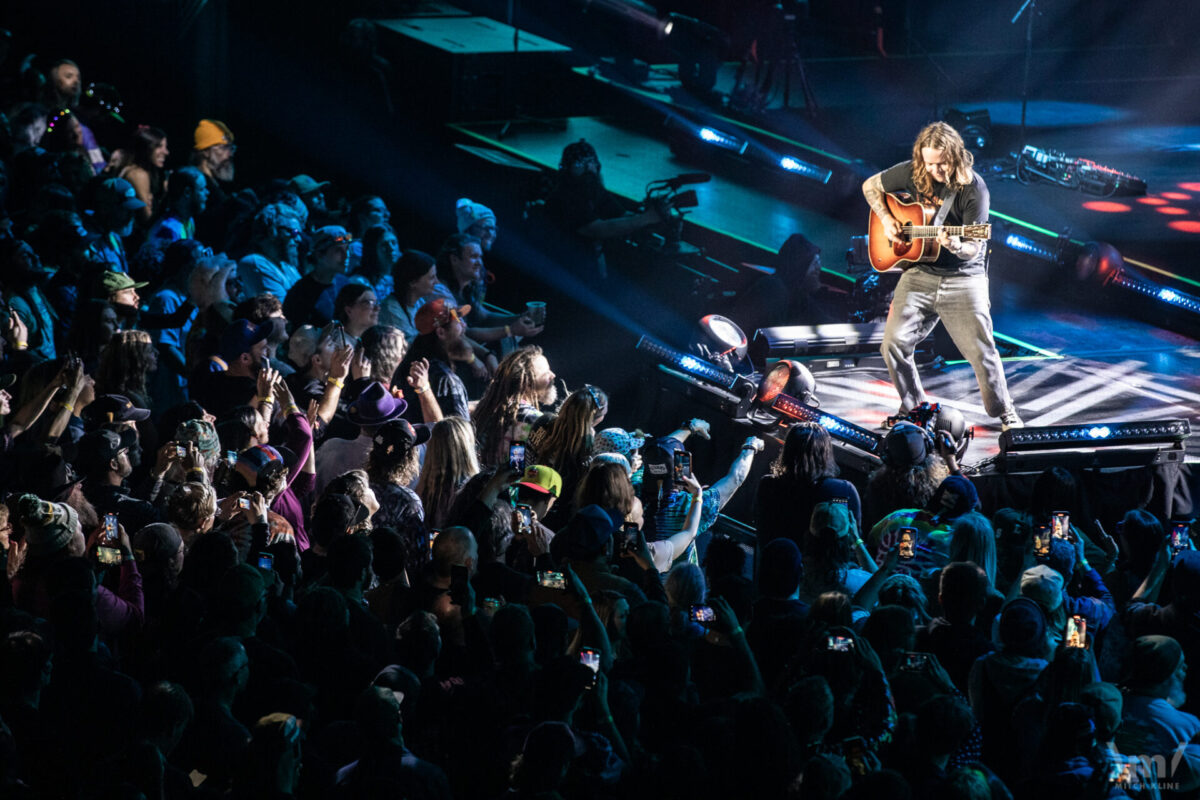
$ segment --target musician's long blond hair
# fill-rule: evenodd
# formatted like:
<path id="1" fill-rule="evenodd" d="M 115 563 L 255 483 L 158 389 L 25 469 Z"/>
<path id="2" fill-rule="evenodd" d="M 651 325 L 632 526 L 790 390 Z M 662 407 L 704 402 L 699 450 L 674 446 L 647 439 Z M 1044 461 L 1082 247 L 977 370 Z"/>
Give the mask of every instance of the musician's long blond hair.
<path id="1" fill-rule="evenodd" d="M 973 182 L 972 168 L 974 159 L 973 154 L 968 151 L 960 134 L 951 126 L 944 122 L 936 122 L 928 125 L 920 131 L 914 142 L 912 152 L 912 172 L 914 185 L 921 197 L 934 196 L 933 181 L 925 169 L 921 151 L 926 148 L 943 150 L 946 158 L 952 168 L 949 190 L 955 191 Z"/>

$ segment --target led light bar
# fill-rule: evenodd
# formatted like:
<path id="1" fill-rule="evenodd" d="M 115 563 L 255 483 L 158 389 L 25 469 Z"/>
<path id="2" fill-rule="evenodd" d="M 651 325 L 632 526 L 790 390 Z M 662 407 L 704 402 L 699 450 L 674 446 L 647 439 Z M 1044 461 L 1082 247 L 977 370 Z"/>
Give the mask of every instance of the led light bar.
<path id="1" fill-rule="evenodd" d="M 883 437 L 878 434 L 805 404 L 790 395 L 779 394 L 771 405 L 772 409 L 791 418 L 806 422 L 816 423 L 828 430 L 832 438 L 845 442 L 874 455 L 878 455 L 882 449 Z"/>
<path id="2" fill-rule="evenodd" d="M 779 165 L 783 170 L 815 180 L 823 184 L 827 184 L 832 176 L 832 171 L 801 160 L 793 156 L 784 156 L 779 159 Z"/>
<path id="3" fill-rule="evenodd" d="M 1200 313 L 1200 298 L 1188 294 L 1180 290 L 1164 287 L 1160 284 L 1138 277 L 1126 269 L 1118 272 L 1111 280 L 1109 285 L 1131 290 L 1181 309 L 1195 313 Z"/>
<path id="4" fill-rule="evenodd" d="M 736 137 L 709 127 L 701 127 L 697 132 L 698 137 L 705 142 L 721 148 L 739 153 L 744 153 L 748 143 Z"/>
<path id="5" fill-rule="evenodd" d="M 1029 427 L 1007 430 L 1000 435 L 999 444 L 1001 452 L 1074 448 L 1105 448 L 1182 442 L 1190 436 L 1190 425 L 1187 419 L 1128 422 L 1111 422 L 1066 426 Z"/>
<path id="6" fill-rule="evenodd" d="M 1055 250 L 1040 244 L 1029 238 L 1015 233 L 1010 233 L 1003 239 L 1005 246 L 1015 251 L 1046 261 L 1055 262 L 1057 258 Z"/>
<path id="7" fill-rule="evenodd" d="M 677 350 L 647 336 L 642 336 L 636 346 L 637 350 L 652 356 L 661 362 L 668 364 L 689 375 L 707 381 L 727 390 L 733 389 L 739 376 L 734 372 L 722 369 L 698 356 Z"/>

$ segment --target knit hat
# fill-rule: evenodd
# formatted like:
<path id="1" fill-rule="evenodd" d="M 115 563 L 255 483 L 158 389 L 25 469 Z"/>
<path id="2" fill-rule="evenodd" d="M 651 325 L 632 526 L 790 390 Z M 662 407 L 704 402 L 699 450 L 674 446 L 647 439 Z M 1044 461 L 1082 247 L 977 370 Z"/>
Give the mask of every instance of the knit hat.
<path id="1" fill-rule="evenodd" d="M 162 523 L 153 523 L 142 528 L 133 535 L 131 542 L 134 551 L 135 559 L 139 562 L 160 562 L 174 557 L 182 544 L 182 538 L 173 525 Z"/>
<path id="2" fill-rule="evenodd" d="M 802 576 L 802 558 L 800 550 L 792 540 L 787 538 L 777 538 L 768 543 L 763 550 L 759 575 L 760 588 L 764 595 L 771 597 L 787 597 L 797 590 Z"/>
<path id="3" fill-rule="evenodd" d="M 457 229 L 460 234 L 466 232 L 470 227 L 478 222 L 488 220 L 495 224 L 496 218 L 492 210 L 482 204 L 476 203 L 467 198 L 460 198 L 456 204 Z"/>
<path id="4" fill-rule="evenodd" d="M 397 288 L 405 288 L 410 283 L 427 275 L 436 266 L 436 260 L 430 255 L 420 250 L 405 250 L 401 256 L 393 265 L 392 272 Z"/>
<path id="5" fill-rule="evenodd" d="M 1052 538 L 1050 544 L 1050 550 L 1045 559 L 1045 564 L 1060 574 L 1065 580 L 1075 573 L 1076 553 L 1074 546 L 1065 539 Z"/>
<path id="6" fill-rule="evenodd" d="M 1064 578 L 1059 572 L 1046 565 L 1038 565 L 1025 571 L 1020 580 L 1020 596 L 1034 600 L 1048 614 L 1052 613 L 1060 607 L 1063 601 Z"/>
<path id="7" fill-rule="evenodd" d="M 1136 638 L 1128 662 L 1130 670 L 1124 684 L 1131 689 L 1146 689 L 1160 684 L 1172 675 L 1184 659 L 1183 649 L 1175 639 L 1167 636 L 1153 635 Z"/>
<path id="8" fill-rule="evenodd" d="M 201 453 L 207 455 L 220 452 L 220 440 L 213 424 L 203 419 L 192 419 L 181 423 L 177 428 L 175 434 L 175 440 L 179 442 L 194 442 Z"/>
<path id="9" fill-rule="evenodd" d="M 825 502 L 816 503 L 811 517 L 809 529 L 811 534 L 817 535 L 824 529 L 832 529 L 838 537 L 853 537 L 855 533 L 855 520 L 846 503 Z"/>
<path id="10" fill-rule="evenodd" d="M 24 529 L 28 555 L 36 557 L 57 552 L 65 547 L 79 528 L 78 516 L 74 509 L 64 503 L 51 503 L 31 494 L 25 494 L 18 499 L 17 512 Z"/>
<path id="11" fill-rule="evenodd" d="M 943 520 L 954 519 L 970 511 L 978 509 L 980 505 L 978 492 L 970 480 L 960 475 L 950 475 L 941 482 L 930 501 L 929 508 Z"/>
<path id="12" fill-rule="evenodd" d="M 1030 652 L 1038 650 L 1045 642 L 1047 624 L 1045 612 L 1039 604 L 1029 598 L 1019 597 L 1007 603 L 1001 613 L 998 629 L 999 640 L 1007 650 Z"/>
<path id="13" fill-rule="evenodd" d="M 233 144 L 234 136 L 228 127 L 223 122 L 207 119 L 201 119 L 194 131 L 194 149 L 199 151 L 223 144 Z"/>

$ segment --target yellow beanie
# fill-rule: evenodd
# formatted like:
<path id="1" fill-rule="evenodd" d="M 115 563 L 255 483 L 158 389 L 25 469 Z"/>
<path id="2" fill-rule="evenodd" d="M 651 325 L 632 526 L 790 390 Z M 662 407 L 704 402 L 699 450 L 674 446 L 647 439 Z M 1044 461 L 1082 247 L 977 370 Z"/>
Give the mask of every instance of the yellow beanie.
<path id="1" fill-rule="evenodd" d="M 232 144 L 234 140 L 233 134 L 225 124 L 219 121 L 207 119 L 202 119 L 194 130 L 194 150 L 205 150 L 211 147 L 224 144 Z"/>

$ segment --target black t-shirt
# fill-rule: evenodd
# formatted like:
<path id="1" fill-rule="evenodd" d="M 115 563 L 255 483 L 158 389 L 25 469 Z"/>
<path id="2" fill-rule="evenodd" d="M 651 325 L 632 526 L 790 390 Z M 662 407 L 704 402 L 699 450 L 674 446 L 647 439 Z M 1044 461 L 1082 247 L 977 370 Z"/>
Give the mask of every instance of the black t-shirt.
<path id="1" fill-rule="evenodd" d="M 943 225 L 955 226 L 988 222 L 990 208 L 990 194 L 982 178 L 974 171 L 972 183 L 958 191 L 949 209 Z M 912 180 L 912 160 L 897 163 L 880 174 L 883 190 L 889 193 L 906 192 L 912 199 L 920 199 L 924 204 L 932 207 L 936 213 L 946 196 L 946 186 L 934 183 L 936 195 L 921 197 Z M 937 260 L 930 263 L 918 263 L 915 268 L 937 275 L 960 274 L 982 274 L 986 271 L 987 259 L 987 249 L 985 245 L 973 259 L 965 261 L 943 249 Z"/>

